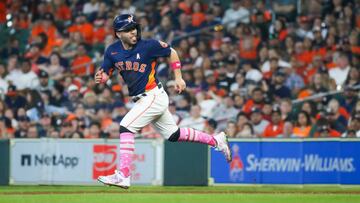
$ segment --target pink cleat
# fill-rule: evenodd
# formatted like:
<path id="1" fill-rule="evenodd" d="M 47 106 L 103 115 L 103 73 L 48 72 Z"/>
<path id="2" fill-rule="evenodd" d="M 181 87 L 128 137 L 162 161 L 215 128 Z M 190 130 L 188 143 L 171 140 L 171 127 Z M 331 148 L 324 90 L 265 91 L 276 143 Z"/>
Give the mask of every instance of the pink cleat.
<path id="1" fill-rule="evenodd" d="M 130 186 L 130 176 L 128 177 L 124 177 L 121 172 L 120 172 L 117 170 L 115 170 L 115 173 L 111 175 L 105 176 L 99 176 L 97 180 L 102 183 L 106 185 L 120 187 L 124 189 L 128 189 Z"/>
<path id="2" fill-rule="evenodd" d="M 227 162 L 229 162 L 228 163 L 232 161 L 232 155 L 228 142 L 226 134 L 224 132 L 220 132 L 220 133 L 214 136 L 215 141 L 216 139 L 217 144 L 215 148 L 215 150 L 223 152 Z"/>

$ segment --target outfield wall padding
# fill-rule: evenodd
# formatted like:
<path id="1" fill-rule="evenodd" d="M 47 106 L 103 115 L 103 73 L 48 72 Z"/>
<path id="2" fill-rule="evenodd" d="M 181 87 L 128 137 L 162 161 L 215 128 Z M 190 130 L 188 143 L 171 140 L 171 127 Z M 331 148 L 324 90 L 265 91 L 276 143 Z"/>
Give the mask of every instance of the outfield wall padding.
<path id="1" fill-rule="evenodd" d="M 193 185 L 200 186 L 206 186 L 208 183 L 208 146 L 206 145 L 194 143 L 172 143 L 166 140 L 164 143 L 164 185 L 169 186 L 189 186 Z"/>
<path id="2" fill-rule="evenodd" d="M 0 185 L 8 185 L 9 183 L 9 156 L 10 158 L 9 151 L 9 140 L 1 140 L 0 138 Z"/>

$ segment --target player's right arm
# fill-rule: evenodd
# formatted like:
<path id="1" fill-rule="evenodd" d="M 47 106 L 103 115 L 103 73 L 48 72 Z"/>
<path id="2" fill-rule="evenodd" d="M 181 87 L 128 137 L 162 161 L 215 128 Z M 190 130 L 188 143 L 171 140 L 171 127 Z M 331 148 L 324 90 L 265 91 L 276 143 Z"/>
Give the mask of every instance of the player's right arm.
<path id="1" fill-rule="evenodd" d="M 113 66 L 112 61 L 110 57 L 109 50 L 109 48 L 107 48 L 104 55 L 104 59 L 102 64 L 100 68 L 96 73 L 94 79 L 95 77 L 95 83 L 106 83 L 109 78 L 110 73 Z"/>

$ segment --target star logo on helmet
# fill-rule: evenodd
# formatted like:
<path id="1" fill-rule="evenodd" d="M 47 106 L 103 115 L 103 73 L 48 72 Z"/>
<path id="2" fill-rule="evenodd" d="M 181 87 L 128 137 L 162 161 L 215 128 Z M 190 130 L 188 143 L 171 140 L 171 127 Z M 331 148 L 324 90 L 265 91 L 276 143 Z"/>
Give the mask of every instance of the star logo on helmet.
<path id="1" fill-rule="evenodd" d="M 128 18 L 128 22 L 130 23 L 133 22 L 133 16 L 131 14 Z"/>

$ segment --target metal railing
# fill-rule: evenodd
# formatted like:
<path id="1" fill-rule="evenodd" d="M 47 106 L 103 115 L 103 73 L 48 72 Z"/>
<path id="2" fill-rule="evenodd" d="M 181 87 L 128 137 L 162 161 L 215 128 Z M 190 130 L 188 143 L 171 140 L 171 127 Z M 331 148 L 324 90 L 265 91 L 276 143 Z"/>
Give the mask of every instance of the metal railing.
<path id="1" fill-rule="evenodd" d="M 326 92 L 316 94 L 302 99 L 297 99 L 292 101 L 293 104 L 298 104 L 304 102 L 313 100 L 328 96 L 329 96 L 337 94 L 342 93 L 346 90 L 343 89 L 342 90 L 338 90 Z M 359 90 L 360 89 L 360 85 L 355 85 L 357 86 L 349 86 L 345 88 L 351 88 L 357 90 Z"/>

